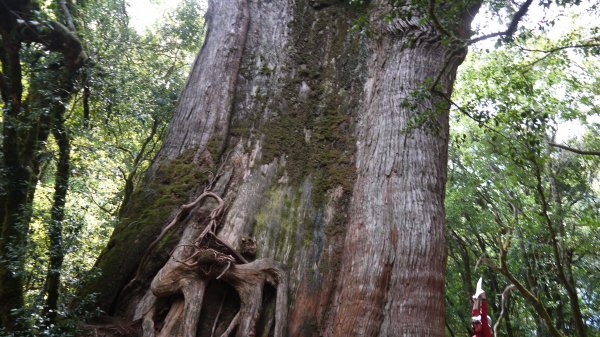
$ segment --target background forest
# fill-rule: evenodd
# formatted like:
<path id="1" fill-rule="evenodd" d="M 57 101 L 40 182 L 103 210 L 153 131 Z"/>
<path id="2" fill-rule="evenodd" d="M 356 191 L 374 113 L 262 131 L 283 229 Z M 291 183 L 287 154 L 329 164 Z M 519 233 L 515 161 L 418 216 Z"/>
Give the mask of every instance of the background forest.
<path id="1" fill-rule="evenodd" d="M 69 138 L 68 181 L 68 192 L 64 202 L 64 214 L 59 221 L 53 220 L 54 202 L 59 174 L 60 147 L 56 137 L 50 136 L 39 147 L 34 198 L 31 206 L 29 223 L 20 228 L 27 233 L 22 245 L 10 249 L 3 261 L 19 261 L 18 271 L 23 277 L 25 307 L 15 315 L 36 335 L 50 334 L 65 335 L 62 318 L 83 314 L 68 306 L 83 281 L 93 273 L 94 262 L 110 236 L 115 220 L 159 147 L 161 137 L 172 114 L 195 55 L 201 46 L 203 35 L 203 9 L 197 1 L 181 1 L 178 7 L 165 15 L 160 23 L 147 30 L 137 32 L 131 24 L 126 1 L 108 1 L 46 2 L 32 13 L 31 21 L 42 25 L 51 20 L 61 20 L 67 16 L 89 59 L 73 77 L 74 90 L 65 97 L 49 97 L 64 108 L 64 133 Z M 21 58 L 24 93 L 29 101 L 57 95 L 51 88 L 56 72 L 51 65 L 58 57 L 37 42 L 22 45 Z M 48 309 L 48 276 L 53 269 L 60 274 L 59 301 Z M 2 186 L 8 185 L 6 169 L 2 169 Z M 52 256 L 59 256 L 63 263 L 51 265 Z M 34 80 L 46 85 L 34 92 Z M 38 117 L 47 112 L 42 109 L 29 112 Z M 3 57 L 3 72 L 7 73 L 8 64 Z M 48 311 L 56 312 L 54 318 Z"/>
<path id="2" fill-rule="evenodd" d="M 446 336 L 467 336 L 470 328 L 470 299 L 478 277 L 483 277 L 497 336 L 600 336 L 600 169 L 600 34 L 597 22 L 600 10 L 596 2 L 541 2 L 510 39 L 491 38 L 473 46 L 460 70 L 451 101 L 451 139 L 446 197 L 447 235 L 449 254 L 446 276 Z M 66 52 L 53 50 L 47 43 L 31 39 L 18 47 L 20 74 L 14 74 L 15 64 L 8 53 L 9 37 L 2 34 L 2 132 L 3 144 L 0 193 L 7 208 L 15 180 L 11 165 L 11 148 L 20 153 L 31 151 L 28 163 L 29 176 L 25 192 L 31 203 L 22 212 L 17 233 L 2 233 L 1 273 L 19 273 L 22 280 L 22 309 L 11 314 L 22 331 L 0 331 L 0 336 L 41 335 L 60 336 L 76 335 L 84 319 L 101 313 L 83 309 L 87 300 L 78 298 L 79 307 L 71 305 L 84 281 L 98 272 L 93 267 L 120 214 L 158 150 L 193 61 L 203 42 L 203 6 L 200 1 L 184 0 L 150 29 L 139 32 L 132 26 L 125 0 L 39 1 L 39 8 L 30 8 L 21 23 L 34 30 L 58 21 L 79 41 L 86 60 L 66 76 L 58 66 Z M 492 1 L 478 27 L 489 31 L 491 26 L 506 24 L 509 14 Z M 22 113 L 13 115 L 12 87 L 16 80 L 22 82 Z M 362 22 L 355 22 L 356 34 L 368 34 Z M 0 0 L 0 11 L 6 11 L 9 0 Z M 0 290 L 5 294 L 16 290 L 4 284 Z"/>

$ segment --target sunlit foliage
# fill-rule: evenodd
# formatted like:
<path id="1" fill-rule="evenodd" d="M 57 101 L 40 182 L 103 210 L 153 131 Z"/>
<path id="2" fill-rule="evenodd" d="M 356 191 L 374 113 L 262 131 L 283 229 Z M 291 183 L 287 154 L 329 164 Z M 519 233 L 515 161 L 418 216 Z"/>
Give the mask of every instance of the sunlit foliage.
<path id="1" fill-rule="evenodd" d="M 142 175 L 159 146 L 168 121 L 174 111 L 178 96 L 184 84 L 190 65 L 203 40 L 203 8 L 195 1 L 185 0 L 157 25 L 143 33 L 136 32 L 129 23 L 126 2 L 119 0 L 105 1 L 80 1 L 72 8 L 78 33 L 90 58 L 78 80 L 78 92 L 68 104 L 67 123 L 71 139 L 71 173 L 63 231 L 65 260 L 62 271 L 61 308 L 59 316 L 65 317 L 79 314 L 69 307 L 79 285 L 91 274 L 95 273 L 91 266 L 106 243 L 122 203 L 141 180 Z M 59 327 L 48 327 L 43 324 L 44 318 L 40 315 L 48 256 L 47 226 L 52 199 L 58 146 L 51 137 L 47 145 L 45 158 L 36 192 L 26 255 L 25 278 L 26 306 L 21 315 L 36 334 L 58 334 L 64 337 L 73 326 Z M 23 66 L 27 72 L 35 71 L 25 58 Z M 32 55 L 35 51 L 33 46 L 25 51 Z"/>
<path id="2" fill-rule="evenodd" d="M 596 30 L 573 24 L 573 29 L 553 37 L 546 32 L 525 29 L 512 40 L 488 49 L 473 49 L 460 72 L 455 94 L 446 206 L 447 210 L 449 253 L 447 277 L 447 325 L 449 335 L 457 336 L 469 333 L 470 300 L 477 278 L 483 276 L 495 324 L 500 316 L 503 293 L 508 286 L 517 282 L 535 297 L 531 299 L 518 289 L 506 292 L 505 312 L 498 326 L 498 336 L 544 336 L 553 334 L 552 330 L 567 336 L 596 336 L 600 334 L 598 303 L 600 255 L 596 251 L 600 228 L 600 196 L 598 188 L 600 159 L 598 155 L 600 128 L 598 117 L 598 97 L 599 64 Z M 556 143 L 589 154 L 582 154 L 556 147 Z M 549 315 L 551 329 L 543 318 L 543 310 Z M 542 309 L 533 305 L 538 301 Z"/>

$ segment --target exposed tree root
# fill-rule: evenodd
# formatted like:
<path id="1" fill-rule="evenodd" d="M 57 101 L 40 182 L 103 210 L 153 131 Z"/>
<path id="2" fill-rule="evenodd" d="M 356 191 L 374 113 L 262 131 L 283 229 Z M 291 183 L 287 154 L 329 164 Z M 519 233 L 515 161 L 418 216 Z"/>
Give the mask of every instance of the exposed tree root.
<path id="1" fill-rule="evenodd" d="M 113 337 L 138 336 L 139 332 L 139 325 L 128 321 L 116 318 L 104 317 L 102 319 L 94 323 L 87 323 L 81 325 L 83 332 L 80 336 L 84 337 L 94 337 L 98 336 Z"/>
<path id="2" fill-rule="evenodd" d="M 208 196 L 218 200 L 218 205 L 210 214 L 209 223 L 193 243 L 179 245 L 171 252 L 171 257 L 155 276 L 151 283 L 150 289 L 155 298 L 150 299 L 149 308 L 143 318 L 142 327 L 144 337 L 157 337 L 177 335 L 188 337 L 196 337 L 200 315 L 206 288 L 210 280 L 220 279 L 233 287 L 239 295 L 240 301 L 239 311 L 229 324 L 228 328 L 222 333 L 221 337 L 229 336 L 235 331 L 237 337 L 255 336 L 256 324 L 260 316 L 265 283 L 277 288 L 274 337 L 283 337 L 287 316 L 287 276 L 282 265 L 270 259 L 259 259 L 249 263 L 242 254 L 255 255 L 256 245 L 245 238 L 242 247 L 248 248 L 248 252 L 239 252 L 217 237 L 213 231 L 224 206 L 223 200 L 214 193 L 205 191 L 196 201 L 182 207 L 180 212 L 188 213 L 198 206 L 201 200 Z M 176 294 L 183 294 L 183 303 L 177 301 L 173 304 L 160 329 L 156 329 L 155 318 L 158 299 L 165 298 Z M 185 217 L 179 215 L 166 227 L 161 236 Z"/>
<path id="3" fill-rule="evenodd" d="M 240 316 L 240 312 L 238 312 L 234 317 L 230 323 L 228 327 L 220 337 L 226 337 L 230 335 L 232 331 L 236 328 L 239 322 Z"/>

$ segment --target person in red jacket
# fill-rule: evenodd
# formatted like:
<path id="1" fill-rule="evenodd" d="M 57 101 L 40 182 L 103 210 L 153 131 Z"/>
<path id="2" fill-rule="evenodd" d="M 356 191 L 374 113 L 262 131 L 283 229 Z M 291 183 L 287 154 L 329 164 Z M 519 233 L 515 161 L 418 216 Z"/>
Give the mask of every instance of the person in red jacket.
<path id="1" fill-rule="evenodd" d="M 485 292 L 481 291 L 476 294 L 476 296 L 473 296 L 472 320 L 471 322 L 474 333 L 473 337 L 492 337 L 491 328 L 491 320 L 488 314 L 488 309 Z"/>

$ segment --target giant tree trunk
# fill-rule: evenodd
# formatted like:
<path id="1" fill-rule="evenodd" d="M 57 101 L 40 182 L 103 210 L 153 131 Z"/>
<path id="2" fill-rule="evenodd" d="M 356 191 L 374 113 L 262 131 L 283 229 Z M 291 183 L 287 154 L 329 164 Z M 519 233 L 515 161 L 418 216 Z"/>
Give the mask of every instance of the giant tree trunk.
<path id="1" fill-rule="evenodd" d="M 357 7 L 342 1 L 211 1 L 207 15 L 208 33 L 182 96 L 164 145 L 149 172 L 145 184 L 134 194 L 109 244 L 96 264 L 104 274 L 86 290 L 100 293 L 98 304 L 109 313 L 144 320 L 144 335 L 185 335 L 176 326 L 188 327 L 186 314 L 199 315 L 198 337 L 224 334 L 236 314 L 260 308 L 235 330 L 267 335 L 275 317 L 281 317 L 281 305 L 272 306 L 274 290 L 264 289 L 270 296 L 262 296 L 263 280 L 250 296 L 233 280 L 244 269 L 259 270 L 235 257 L 231 250 L 215 253 L 215 266 L 224 270 L 222 280 L 203 270 L 200 277 L 177 263 L 191 254 L 176 247 L 191 247 L 214 231 L 215 238 L 237 250 L 244 235 L 256 238 L 258 257 L 273 259 L 287 265 L 289 302 L 288 327 L 284 336 L 444 336 L 443 286 L 446 257 L 443 208 L 448 138 L 448 106 L 434 91 L 450 94 L 456 70 L 466 50 L 452 47 L 429 23 L 425 7 L 393 7 L 383 0 Z M 466 37 L 470 18 L 455 9 L 444 5 L 441 12 L 454 14 L 441 20 L 454 35 Z M 208 215 L 215 204 L 208 200 L 176 208 L 204 191 L 220 196 L 226 205 L 223 217 Z M 190 281 L 198 291 L 195 306 L 190 304 Z M 264 303 L 245 304 L 244 299 L 254 296 Z M 225 261 L 234 262 L 230 271 L 223 268 Z M 369 21 L 362 33 L 358 23 Z M 184 299 L 168 297 L 183 292 Z M 269 281 L 269 273 L 257 273 Z"/>

